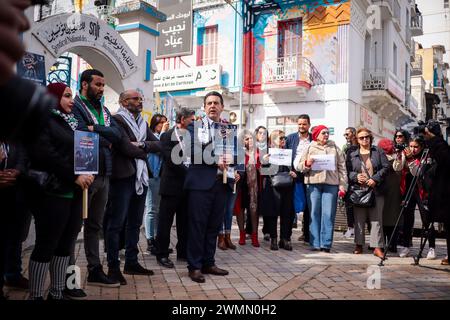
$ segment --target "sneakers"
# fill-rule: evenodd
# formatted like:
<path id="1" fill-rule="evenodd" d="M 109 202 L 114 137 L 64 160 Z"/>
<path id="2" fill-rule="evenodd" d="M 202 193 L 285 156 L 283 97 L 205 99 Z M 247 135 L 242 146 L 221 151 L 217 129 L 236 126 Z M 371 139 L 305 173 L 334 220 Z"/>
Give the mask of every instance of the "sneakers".
<path id="1" fill-rule="evenodd" d="M 116 279 L 115 280 L 108 278 L 101 267 L 96 267 L 89 271 L 88 274 L 87 280 L 87 284 L 92 286 L 109 287 L 119 287 L 121 282 Z"/>
<path id="2" fill-rule="evenodd" d="M 402 258 L 406 257 L 408 256 L 410 252 L 410 248 L 408 247 L 404 247 L 401 249 L 400 250 L 399 256 Z"/>
<path id="3" fill-rule="evenodd" d="M 426 259 L 428 260 L 432 260 L 436 259 L 436 255 L 435 250 L 434 248 L 429 248 L 429 249 Z"/>
<path id="4" fill-rule="evenodd" d="M 86 298 L 87 296 L 87 294 L 81 289 L 71 289 L 65 288 L 63 292 L 63 296 L 66 298 L 70 300 L 82 300 Z"/>
<path id="5" fill-rule="evenodd" d="M 349 227 L 345 233 L 344 232 L 344 237 L 346 238 L 350 238 L 354 237 L 354 228 Z"/>

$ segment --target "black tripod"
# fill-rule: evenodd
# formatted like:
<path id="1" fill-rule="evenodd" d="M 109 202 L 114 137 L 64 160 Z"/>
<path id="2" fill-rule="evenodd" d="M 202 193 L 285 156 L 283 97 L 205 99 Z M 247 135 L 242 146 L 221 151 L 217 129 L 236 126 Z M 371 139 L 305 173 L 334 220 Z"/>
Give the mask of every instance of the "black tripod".
<path id="1" fill-rule="evenodd" d="M 429 149 L 428 148 L 423 151 L 420 161 L 420 164 L 416 174 L 413 178 L 404 200 L 401 207 L 400 213 L 394 227 L 387 245 L 385 245 L 383 257 L 378 265 L 380 266 L 384 266 L 384 261 L 388 258 L 386 258 L 388 250 L 394 237 L 400 221 L 404 213 L 410 202 L 412 197 L 416 191 L 417 184 L 418 180 L 422 174 L 425 162 L 427 158 L 429 153 Z M 418 255 L 414 259 L 414 263 L 416 266 L 419 262 L 422 253 L 429 236 L 432 225 L 433 227 L 433 223 L 429 221 L 428 216 L 429 216 L 428 212 L 419 196 L 417 201 L 421 217 L 423 224 L 422 226 L 421 243 L 420 249 Z"/>

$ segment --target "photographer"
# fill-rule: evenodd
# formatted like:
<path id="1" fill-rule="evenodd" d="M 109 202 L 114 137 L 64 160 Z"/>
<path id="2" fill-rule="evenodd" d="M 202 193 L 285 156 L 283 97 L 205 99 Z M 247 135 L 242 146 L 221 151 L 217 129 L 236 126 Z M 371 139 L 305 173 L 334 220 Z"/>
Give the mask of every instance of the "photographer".
<path id="1" fill-rule="evenodd" d="M 429 155 L 422 161 L 427 166 L 422 166 L 423 169 L 419 172 L 422 157 L 425 147 L 425 142 L 422 136 L 419 135 L 412 138 L 409 143 L 409 147 L 405 148 L 403 153 L 405 156 L 405 165 L 404 170 L 407 170 L 411 176 L 415 176 L 419 175 L 417 185 L 415 186 L 411 197 L 404 212 L 403 237 L 403 248 L 400 253 L 400 257 L 405 257 L 409 254 L 415 217 L 415 210 L 417 204 L 421 213 L 422 224 L 428 227 L 428 214 L 427 210 L 424 206 L 428 199 L 427 192 L 424 187 L 424 177 L 423 173 L 429 169 L 432 160 Z M 430 260 L 436 258 L 435 247 L 435 233 L 433 225 L 430 230 L 429 239 L 429 250 L 426 258 Z"/>
<path id="2" fill-rule="evenodd" d="M 429 194 L 429 208 L 432 215 L 432 222 L 443 222 L 446 230 L 447 250 L 447 257 L 441 261 L 441 265 L 449 265 L 448 258 L 450 254 L 450 212 L 448 209 L 448 199 L 450 195 L 450 147 L 443 138 L 442 135 L 439 123 L 431 120 L 424 129 L 424 136 L 428 146 L 431 155 L 435 161 L 435 167 L 431 170 L 429 179 L 432 181 L 432 189 Z"/>

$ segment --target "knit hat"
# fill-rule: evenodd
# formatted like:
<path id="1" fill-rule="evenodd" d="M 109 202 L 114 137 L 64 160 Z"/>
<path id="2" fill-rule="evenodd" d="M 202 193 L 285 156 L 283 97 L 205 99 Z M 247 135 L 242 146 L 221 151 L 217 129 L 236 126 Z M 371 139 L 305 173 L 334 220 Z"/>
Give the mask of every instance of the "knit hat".
<path id="1" fill-rule="evenodd" d="M 61 99 L 65 90 L 68 86 L 66 84 L 62 83 L 52 83 L 47 86 L 47 88 L 48 92 L 53 95 L 58 99 L 57 102 L 56 106 L 59 111 L 64 112 L 60 104 Z"/>
<path id="2" fill-rule="evenodd" d="M 384 138 L 379 141 L 378 146 L 380 148 L 388 155 L 390 155 L 394 153 L 394 144 L 392 140 Z"/>
<path id="3" fill-rule="evenodd" d="M 317 141 L 317 138 L 322 130 L 324 129 L 328 129 L 329 128 L 323 125 L 319 125 L 315 127 L 314 128 L 312 132 L 312 139 L 315 141 Z"/>

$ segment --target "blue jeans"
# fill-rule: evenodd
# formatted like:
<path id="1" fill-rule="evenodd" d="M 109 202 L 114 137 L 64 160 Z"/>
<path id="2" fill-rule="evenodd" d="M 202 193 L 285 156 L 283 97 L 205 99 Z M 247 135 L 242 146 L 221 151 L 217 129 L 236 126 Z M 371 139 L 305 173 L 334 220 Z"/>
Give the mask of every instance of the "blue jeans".
<path id="1" fill-rule="evenodd" d="M 146 199 L 145 230 L 145 234 L 147 239 L 153 239 L 156 237 L 156 233 L 159 219 L 159 211 L 161 196 L 159 195 L 160 185 L 160 180 L 161 182 L 160 177 L 155 178 L 149 178 L 149 186 L 147 195 Z"/>
<path id="2" fill-rule="evenodd" d="M 227 194 L 226 205 L 225 209 L 224 222 L 221 227 L 221 234 L 228 233 L 232 232 L 231 231 L 234 208 L 237 196 L 237 193 L 232 194 L 234 193 L 230 190 L 227 190 Z"/>
<path id="3" fill-rule="evenodd" d="M 332 245 L 335 219 L 336 215 L 337 204 L 338 186 L 334 185 L 320 184 L 310 184 L 306 186 L 307 190 L 307 195 L 308 205 L 310 209 L 310 214 L 311 218 L 309 228 L 310 226 L 310 245 L 315 248 L 321 248 L 330 249 Z"/>
<path id="4" fill-rule="evenodd" d="M 144 187 L 144 191 L 142 195 L 137 195 L 135 188 L 135 174 L 131 177 L 111 181 L 110 190 L 111 213 L 108 217 L 107 234 L 106 233 L 107 245 L 107 253 L 108 267 L 115 269 L 120 267 L 119 253 L 120 245 L 120 235 L 124 225 L 126 223 L 125 247 L 126 251 L 125 258 L 125 263 L 132 265 L 138 263 L 138 246 L 140 230 L 145 207 L 145 201 L 148 187 Z"/>

